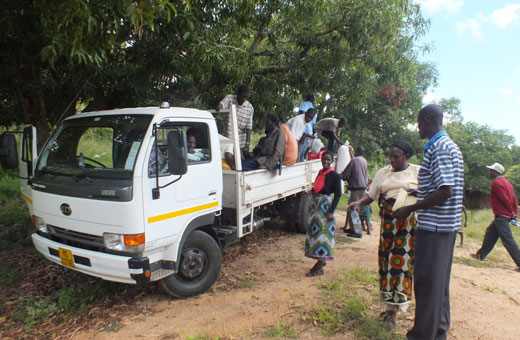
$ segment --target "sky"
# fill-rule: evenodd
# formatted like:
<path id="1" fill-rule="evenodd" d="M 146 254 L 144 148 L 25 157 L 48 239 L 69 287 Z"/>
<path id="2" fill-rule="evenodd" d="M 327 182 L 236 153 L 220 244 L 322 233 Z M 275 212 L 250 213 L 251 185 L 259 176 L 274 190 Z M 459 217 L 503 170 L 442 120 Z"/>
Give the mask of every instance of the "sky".
<path id="1" fill-rule="evenodd" d="M 425 96 L 423 102 L 427 104 L 440 99 L 454 97 L 461 100 L 460 108 L 465 122 L 471 121 L 483 125 L 487 125 L 496 130 L 507 130 L 506 133 L 515 137 L 517 145 L 520 145 L 520 0 L 415 0 L 421 5 L 423 17 L 430 19 L 430 29 L 420 42 L 433 46 L 432 51 L 428 54 L 419 56 L 421 61 L 434 63 L 439 73 L 438 86 Z"/>

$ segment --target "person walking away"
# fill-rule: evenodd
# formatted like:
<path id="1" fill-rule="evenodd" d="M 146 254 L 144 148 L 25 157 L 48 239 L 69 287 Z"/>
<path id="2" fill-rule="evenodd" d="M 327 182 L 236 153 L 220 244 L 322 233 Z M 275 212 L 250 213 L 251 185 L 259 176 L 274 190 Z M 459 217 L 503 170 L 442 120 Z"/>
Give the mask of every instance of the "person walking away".
<path id="1" fill-rule="evenodd" d="M 328 139 L 328 143 L 327 150 L 334 153 L 335 149 L 334 144 L 335 140 L 340 146 L 344 144 L 339 137 L 342 129 L 346 127 L 347 122 L 346 118 L 343 117 L 339 119 L 333 118 L 326 118 L 319 121 L 314 125 L 314 132 Z"/>
<path id="2" fill-rule="evenodd" d="M 344 170 L 341 175 L 342 179 L 347 182 L 348 187 L 348 191 L 350 191 L 349 203 L 351 203 L 359 200 L 364 196 L 368 182 L 367 171 L 367 162 L 364 157 L 364 149 L 361 145 L 355 148 L 355 157 L 351 159 L 351 160 Z M 351 215 L 351 210 L 348 209 L 343 231 L 348 234 L 348 236 L 360 238 L 362 237 L 361 231 L 354 231 Z"/>
<path id="3" fill-rule="evenodd" d="M 415 247 L 414 241 L 416 229 L 416 221 L 414 213 L 407 219 L 396 219 L 394 215 L 394 205 L 401 192 L 405 192 L 409 187 L 417 189 L 418 181 L 419 166 L 408 163 L 408 159 L 413 155 L 413 150 L 410 144 L 402 139 L 392 144 L 389 151 L 390 165 L 379 169 L 374 178 L 368 192 L 360 199 L 349 204 L 348 209 L 371 204 L 375 199 L 379 204 L 381 221 L 378 256 L 380 297 L 386 304 L 386 310 L 379 315 L 387 325 L 391 327 L 395 326 L 397 313 L 406 311 L 412 298 L 413 262 Z"/>
<path id="4" fill-rule="evenodd" d="M 311 276 L 324 275 L 323 268 L 328 260 L 334 260 L 334 240 L 336 228 L 334 213 L 341 196 L 341 181 L 340 177 L 331 166 L 333 159 L 332 153 L 325 151 L 321 159 L 323 168 L 319 172 L 314 182 L 313 188 L 310 194 L 312 195 L 312 202 L 310 208 L 310 222 L 306 232 L 305 251 L 305 256 L 317 260 L 315 264 L 305 276 Z"/>
<path id="5" fill-rule="evenodd" d="M 221 109 L 230 109 L 232 104 L 236 105 L 236 109 L 238 130 L 240 150 L 248 152 L 249 150 L 251 133 L 253 125 L 253 121 L 254 109 L 251 103 L 247 100 L 249 96 L 249 88 L 245 85 L 240 85 L 237 90 L 237 94 L 235 95 L 231 94 L 224 97 L 220 102 L 217 108 L 217 112 Z M 232 139 L 232 130 L 231 119 L 228 118 L 224 135 L 227 137 Z"/>
<path id="6" fill-rule="evenodd" d="M 416 303 L 414 326 L 407 334 L 407 339 L 431 340 L 436 339 L 446 339 L 448 330 L 450 326 L 450 307 L 449 290 L 451 270 L 456 233 L 460 226 L 461 217 L 464 179 L 462 155 L 457 145 L 451 140 L 442 126 L 443 112 L 439 105 L 431 104 L 421 108 L 417 119 L 420 137 L 430 139 L 424 146 L 424 154 L 419 173 L 419 183 L 417 191 L 417 203 L 403 207 L 394 212 L 394 218 L 404 219 L 414 211 L 418 211 L 418 229 L 416 233 L 415 247 L 414 284 Z"/>
<path id="7" fill-rule="evenodd" d="M 512 185 L 502 176 L 505 170 L 503 166 L 497 162 L 492 165 L 487 167 L 489 170 L 489 175 L 493 180 L 491 187 L 491 191 L 490 195 L 491 205 L 495 218 L 487 228 L 481 248 L 472 256 L 480 260 L 484 260 L 494 247 L 499 238 L 517 266 L 517 270 L 520 271 L 520 250 L 518 245 L 513 237 L 509 221 L 517 218 L 518 212 L 518 201 L 515 195 Z"/>

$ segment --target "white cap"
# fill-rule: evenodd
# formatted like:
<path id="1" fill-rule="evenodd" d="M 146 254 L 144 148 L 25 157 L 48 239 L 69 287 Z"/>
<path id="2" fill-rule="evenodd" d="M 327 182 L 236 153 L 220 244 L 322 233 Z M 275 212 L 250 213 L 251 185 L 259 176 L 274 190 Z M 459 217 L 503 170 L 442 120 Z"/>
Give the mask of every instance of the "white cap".
<path id="1" fill-rule="evenodd" d="M 490 166 L 486 166 L 488 169 L 493 170 L 500 174 L 501 175 L 503 174 L 505 170 L 503 166 L 499 163 L 494 163 L 494 164 Z"/>

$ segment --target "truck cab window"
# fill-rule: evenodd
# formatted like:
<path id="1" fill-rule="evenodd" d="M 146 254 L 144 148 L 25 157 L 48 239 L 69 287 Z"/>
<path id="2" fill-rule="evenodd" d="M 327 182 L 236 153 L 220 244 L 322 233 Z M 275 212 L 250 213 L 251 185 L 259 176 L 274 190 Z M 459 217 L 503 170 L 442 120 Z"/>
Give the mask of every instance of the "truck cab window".
<path id="1" fill-rule="evenodd" d="M 89 127 L 81 136 L 78 142 L 78 146 L 76 152 L 76 157 L 78 160 L 78 165 L 84 167 L 89 167 L 94 168 L 98 167 L 109 168 L 113 168 L 113 157 L 112 153 L 113 147 L 113 136 L 114 132 L 112 128 L 106 127 Z"/>
<path id="2" fill-rule="evenodd" d="M 80 117 L 63 121 L 52 136 L 40 155 L 36 168 L 36 177 L 45 175 L 57 182 L 63 179 L 57 176 L 80 178 L 86 177 L 104 179 L 112 178 L 123 179 L 131 179 L 144 134 L 148 128 L 152 117 L 148 115 L 141 115 L 126 114 L 122 115 Z"/>
<path id="3" fill-rule="evenodd" d="M 156 169 L 159 168 L 159 175 L 167 175 L 168 171 L 167 136 L 170 131 L 178 129 L 185 131 L 187 138 L 187 160 L 189 166 L 209 162 L 211 158 L 208 124 L 200 123 L 174 123 L 162 126 L 157 129 L 157 135 L 156 139 L 157 147 L 153 147 L 150 153 L 148 161 L 148 173 L 150 177 L 155 176 Z M 156 149 L 158 149 L 159 153 L 156 153 Z"/>

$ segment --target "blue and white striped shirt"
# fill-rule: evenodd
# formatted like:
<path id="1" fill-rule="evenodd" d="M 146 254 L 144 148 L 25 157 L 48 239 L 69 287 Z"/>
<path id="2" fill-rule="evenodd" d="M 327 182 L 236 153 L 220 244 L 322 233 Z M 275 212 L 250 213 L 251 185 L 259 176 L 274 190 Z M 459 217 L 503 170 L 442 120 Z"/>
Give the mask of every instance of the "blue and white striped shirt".
<path id="1" fill-rule="evenodd" d="M 423 200 L 442 186 L 453 186 L 453 196 L 448 199 L 440 205 L 431 208 L 418 210 L 418 229 L 434 232 L 453 232 L 460 229 L 464 180 L 463 158 L 458 146 L 446 135 L 443 130 L 436 135 L 432 137 L 433 143 L 427 145 L 421 165 L 419 173 L 419 183 L 417 193 L 418 200 Z"/>

